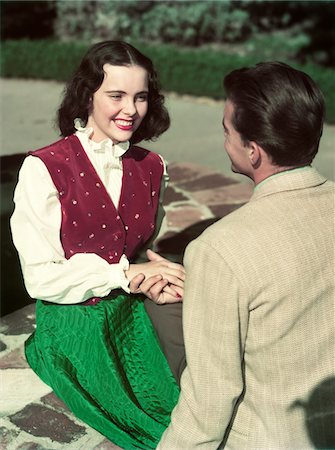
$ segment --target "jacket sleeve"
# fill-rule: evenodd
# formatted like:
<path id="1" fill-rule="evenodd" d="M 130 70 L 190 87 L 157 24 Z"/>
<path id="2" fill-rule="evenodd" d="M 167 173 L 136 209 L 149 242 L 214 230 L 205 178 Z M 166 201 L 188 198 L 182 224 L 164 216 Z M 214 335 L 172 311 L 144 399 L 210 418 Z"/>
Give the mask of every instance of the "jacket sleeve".
<path id="1" fill-rule="evenodd" d="M 221 255 L 200 236 L 187 247 L 184 259 L 187 277 L 183 305 L 183 320 L 187 365 L 181 380 L 181 394 L 177 405 L 173 411 L 170 425 L 164 433 L 158 446 L 158 450 L 192 449 L 213 450 L 218 448 L 224 437 L 225 432 L 233 416 L 236 403 L 243 391 L 244 386 L 243 381 L 242 366 L 244 346 L 248 321 L 248 312 L 240 307 L 240 300 L 243 295 L 240 284 Z"/>

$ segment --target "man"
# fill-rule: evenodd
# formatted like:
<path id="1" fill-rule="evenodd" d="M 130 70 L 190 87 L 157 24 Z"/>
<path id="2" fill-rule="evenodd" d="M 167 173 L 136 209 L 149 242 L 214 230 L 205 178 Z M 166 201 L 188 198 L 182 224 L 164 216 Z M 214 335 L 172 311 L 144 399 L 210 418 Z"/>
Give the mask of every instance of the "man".
<path id="1" fill-rule="evenodd" d="M 261 63 L 254 67 L 236 70 L 225 77 L 224 85 L 227 97 L 224 114 L 225 147 L 232 163 L 232 170 L 250 177 L 255 183 L 254 193 L 249 203 L 214 224 L 188 246 L 185 256 L 186 281 L 183 305 L 183 321 L 187 366 L 182 375 L 180 399 L 172 414 L 172 419 L 157 448 L 161 450 L 213 449 L 222 448 L 238 450 L 301 449 L 312 448 L 325 441 L 327 429 L 315 428 L 313 420 L 306 420 L 302 407 L 322 382 L 334 376 L 335 335 L 334 330 L 334 183 L 328 181 L 310 165 L 318 149 L 324 119 L 324 101 L 320 90 L 306 74 L 281 63 Z"/>

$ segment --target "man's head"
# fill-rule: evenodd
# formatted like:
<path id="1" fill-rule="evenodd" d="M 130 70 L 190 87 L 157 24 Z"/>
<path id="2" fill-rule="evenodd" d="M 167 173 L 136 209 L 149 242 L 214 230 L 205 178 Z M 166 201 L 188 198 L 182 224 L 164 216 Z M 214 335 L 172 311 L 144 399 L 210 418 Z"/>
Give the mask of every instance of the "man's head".
<path id="1" fill-rule="evenodd" d="M 231 126 L 238 134 L 242 144 L 246 149 L 255 145 L 262 149 L 273 166 L 288 168 L 309 165 L 318 151 L 319 142 L 322 132 L 325 108 L 323 95 L 318 87 L 308 75 L 281 62 L 267 62 L 258 64 L 254 67 L 238 69 L 231 72 L 224 79 L 224 85 L 227 101 L 225 116 L 227 116 Z M 250 175 L 242 171 L 248 169 L 242 155 L 242 169 L 237 168 L 236 171 Z M 234 155 L 230 155 L 234 165 Z M 223 125 L 226 127 L 226 118 Z"/>

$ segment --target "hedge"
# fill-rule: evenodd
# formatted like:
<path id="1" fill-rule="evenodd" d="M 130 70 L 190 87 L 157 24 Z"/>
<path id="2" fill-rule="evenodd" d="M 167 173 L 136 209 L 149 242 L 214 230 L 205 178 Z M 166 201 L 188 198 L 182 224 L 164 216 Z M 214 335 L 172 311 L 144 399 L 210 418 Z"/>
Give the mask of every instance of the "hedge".
<path id="1" fill-rule="evenodd" d="M 246 55 L 228 54 L 221 50 L 177 48 L 171 45 L 150 45 L 137 42 L 131 42 L 139 49 L 153 60 L 160 76 L 161 83 L 164 91 L 220 99 L 223 95 L 222 80 L 225 75 L 235 68 L 252 65 L 259 62 L 254 55 Z M 13 78 L 54 80 L 63 82 L 67 80 L 89 46 L 89 44 L 77 41 L 65 42 L 50 40 L 36 41 L 22 40 L 14 41 L 9 40 L 2 43 L 0 62 L 1 66 L 1 76 Z M 284 61 L 307 73 L 318 83 L 326 98 L 327 114 L 326 118 L 328 122 L 335 123 L 335 108 L 334 69 L 321 67 L 311 63 L 303 65 L 296 64 L 291 61 Z"/>

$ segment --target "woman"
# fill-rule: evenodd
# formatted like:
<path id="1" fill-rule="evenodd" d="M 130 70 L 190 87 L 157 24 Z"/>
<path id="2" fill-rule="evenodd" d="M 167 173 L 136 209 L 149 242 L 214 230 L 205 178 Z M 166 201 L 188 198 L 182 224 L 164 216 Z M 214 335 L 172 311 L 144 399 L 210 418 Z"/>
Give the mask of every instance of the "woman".
<path id="1" fill-rule="evenodd" d="M 185 274 L 182 265 L 171 262 L 148 250 L 149 262 L 138 264 L 132 262 L 140 250 L 147 247 L 159 228 L 162 217 L 161 199 L 167 178 L 164 162 L 160 156 L 134 145 L 141 140 L 156 138 L 169 127 L 169 116 L 163 105 L 164 99 L 159 90 L 157 77 L 151 61 L 130 45 L 120 41 L 106 41 L 95 45 L 88 51 L 66 88 L 63 101 L 58 112 L 58 124 L 63 138 L 57 142 L 29 154 L 22 166 L 14 198 L 15 208 L 11 221 L 13 239 L 19 254 L 26 286 L 31 297 L 36 298 L 36 331 L 26 342 L 26 357 L 31 367 L 55 392 L 77 416 L 123 448 L 154 448 L 169 421 L 170 413 L 178 398 L 179 388 L 165 358 L 146 309 L 152 311 L 150 303 L 164 315 L 166 308 L 152 303 L 176 303 L 182 298 Z M 181 371 L 185 360 L 180 352 L 177 367 Z M 143 301 L 142 293 L 151 298 Z"/>

